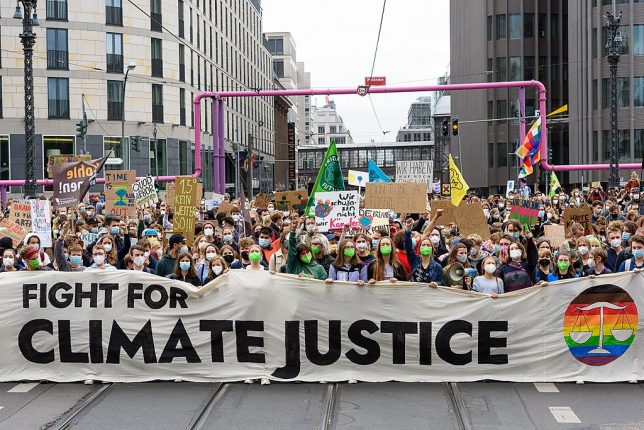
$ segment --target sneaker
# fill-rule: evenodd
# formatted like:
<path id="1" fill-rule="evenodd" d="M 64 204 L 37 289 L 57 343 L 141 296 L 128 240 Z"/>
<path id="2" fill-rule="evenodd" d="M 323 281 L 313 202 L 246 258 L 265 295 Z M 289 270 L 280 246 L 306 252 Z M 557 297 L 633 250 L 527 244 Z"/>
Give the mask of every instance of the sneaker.
<path id="1" fill-rule="evenodd" d="M 267 378 L 262 378 L 261 381 L 261 385 L 270 385 L 270 380 Z"/>
<path id="2" fill-rule="evenodd" d="M 350 384 L 357 384 L 357 380 L 355 379 L 349 379 L 348 382 Z"/>
<path id="3" fill-rule="evenodd" d="M 244 382 L 246 384 L 253 384 L 254 382 L 254 380 L 249 378 L 250 379 L 245 379 Z"/>
<path id="4" fill-rule="evenodd" d="M 87 379 L 84 381 L 84 385 L 92 385 L 94 384 L 94 380 L 92 379 Z"/>

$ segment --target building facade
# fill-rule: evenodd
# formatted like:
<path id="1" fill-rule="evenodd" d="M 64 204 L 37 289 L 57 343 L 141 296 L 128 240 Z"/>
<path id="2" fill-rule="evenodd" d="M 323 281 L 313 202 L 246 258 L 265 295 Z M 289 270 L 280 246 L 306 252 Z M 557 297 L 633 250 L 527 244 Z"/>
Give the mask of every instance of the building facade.
<path id="1" fill-rule="evenodd" d="M 397 142 L 427 141 L 431 141 L 433 132 L 431 117 L 431 97 L 420 97 L 410 105 L 408 112 L 408 119 L 407 124 L 398 131 L 396 139 Z"/>
<path id="2" fill-rule="evenodd" d="M 310 111 L 311 115 L 311 129 L 310 140 L 311 144 L 320 145 L 329 145 L 333 139 L 337 145 L 349 145 L 353 144 L 353 140 L 349 131 L 345 125 L 343 119 L 337 112 L 335 102 L 327 97 L 325 105 L 321 107 L 313 106 Z"/>
<path id="3" fill-rule="evenodd" d="M 611 2 L 606 0 L 570 0 L 569 4 L 570 36 L 570 135 L 571 144 L 570 163 L 577 164 L 609 163 L 610 145 L 610 75 L 605 46 L 608 38 L 604 14 L 612 9 Z M 619 162 L 640 161 L 644 155 L 644 81 L 644 4 L 636 1 L 618 1 L 616 7 L 618 13 L 622 12 L 621 26 L 622 52 L 617 71 L 618 98 L 618 150 Z M 586 182 L 608 180 L 608 171 L 584 172 Z M 620 170 L 620 177 L 628 182 L 630 172 Z M 575 182 L 581 182 L 581 175 L 571 174 Z"/>
<path id="4" fill-rule="evenodd" d="M 540 80 L 548 90 L 547 108 L 548 113 L 569 102 L 568 0 L 485 0 L 473 2 L 466 0 L 450 0 L 450 37 L 451 83 L 533 80 Z M 471 188 L 495 192 L 503 191 L 507 180 L 517 178 L 519 158 L 513 155 L 520 143 L 519 90 L 515 89 L 451 92 L 451 117 L 460 119 L 459 133 L 463 156 L 462 167 Z M 548 129 L 549 145 L 553 151 L 553 163 L 568 164 L 572 150 L 569 144 L 567 121 Z M 538 100 L 535 89 L 526 89 L 525 97 L 527 124 L 529 129 L 536 113 Z M 458 137 L 451 136 L 453 151 Z M 538 179 L 536 174 L 528 179 L 533 182 Z"/>
<path id="5" fill-rule="evenodd" d="M 96 157 L 112 152 L 112 157 L 123 161 L 106 168 L 136 169 L 139 174 L 182 175 L 194 172 L 194 148 L 193 97 L 197 92 L 207 90 L 234 90 L 272 87 L 272 60 L 263 43 L 261 6 L 258 0 L 176 0 L 101 0 L 90 2 L 75 0 L 40 0 L 39 7 L 40 26 L 35 28 L 37 38 L 34 53 L 34 74 L 37 177 L 47 177 L 47 156 L 59 154 L 76 154 L 84 150 Z M 0 66 L 0 92 L 4 107 L 0 111 L 0 166 L 10 165 L 0 172 L 0 178 L 24 179 L 24 87 L 22 46 L 18 36 L 22 29 L 22 22 L 13 18 L 15 3 L 3 2 L 0 11 L 0 35 L 2 42 L 2 56 Z M 250 135 L 257 138 L 256 151 L 272 166 L 274 151 L 273 99 L 257 97 L 226 100 L 225 124 L 227 183 L 232 191 L 235 180 L 235 166 L 232 145 L 247 146 Z M 213 180 L 211 108 L 208 102 L 202 104 L 201 141 L 206 143 L 202 155 L 204 189 L 211 192 Z M 76 125 L 83 117 L 83 104 L 89 121 L 85 146 L 76 135 Z M 140 136 L 142 144 L 138 152 L 131 148 L 129 136 Z M 124 94 L 124 74 L 129 64 L 137 65 L 129 72 Z M 121 120 L 125 121 L 125 140 L 121 139 Z"/>

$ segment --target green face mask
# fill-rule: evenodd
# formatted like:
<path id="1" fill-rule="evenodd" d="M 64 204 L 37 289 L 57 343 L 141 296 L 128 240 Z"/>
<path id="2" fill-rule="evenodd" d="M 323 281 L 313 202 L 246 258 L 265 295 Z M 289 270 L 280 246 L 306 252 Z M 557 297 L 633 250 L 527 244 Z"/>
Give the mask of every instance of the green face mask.
<path id="1" fill-rule="evenodd" d="M 249 259 L 252 263 L 256 263 L 260 261 L 261 257 L 261 255 L 259 252 L 255 251 L 249 253 Z"/>
<path id="2" fill-rule="evenodd" d="M 421 246 L 420 249 L 420 254 L 423 256 L 430 256 L 432 253 L 432 248 L 428 246 Z"/>
<path id="3" fill-rule="evenodd" d="M 304 263 L 307 264 L 311 263 L 312 259 L 312 255 L 309 253 L 305 254 L 300 256 L 300 260 Z"/>
<path id="4" fill-rule="evenodd" d="M 392 251 L 392 247 L 389 245 L 383 245 L 382 247 L 381 245 L 380 252 L 381 254 L 387 256 L 385 255 L 390 255 Z"/>
<path id="5" fill-rule="evenodd" d="M 36 269 L 40 267 L 40 260 L 38 259 L 32 259 L 34 260 L 29 260 L 28 263 L 30 267 Z"/>
<path id="6" fill-rule="evenodd" d="M 318 254 L 320 251 L 320 247 L 317 245 L 311 245 L 311 250 L 314 254 Z"/>
<path id="7" fill-rule="evenodd" d="M 352 258 L 355 254 L 355 249 L 353 248 L 345 248 L 343 251 L 344 256 L 350 258 Z"/>
<path id="8" fill-rule="evenodd" d="M 557 263 L 557 267 L 558 267 L 560 271 L 567 271 L 570 266 L 570 263 L 566 261 L 561 261 Z"/>

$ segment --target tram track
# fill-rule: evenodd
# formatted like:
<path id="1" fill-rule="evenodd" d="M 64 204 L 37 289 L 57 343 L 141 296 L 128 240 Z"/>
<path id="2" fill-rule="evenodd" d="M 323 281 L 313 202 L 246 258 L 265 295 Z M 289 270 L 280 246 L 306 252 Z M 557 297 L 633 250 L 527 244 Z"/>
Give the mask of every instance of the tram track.
<path id="1" fill-rule="evenodd" d="M 70 428 L 75 418 L 79 416 L 83 412 L 89 410 L 91 405 L 97 400 L 104 396 L 113 386 L 113 382 L 102 386 L 97 390 L 89 394 L 73 407 L 65 414 L 49 426 L 46 428 L 53 430 L 66 430 Z"/>
<path id="2" fill-rule="evenodd" d="M 455 427 L 458 430 L 471 430 L 472 428 L 463 396 L 457 383 L 452 382 L 444 383 L 446 397 L 452 410 Z"/>

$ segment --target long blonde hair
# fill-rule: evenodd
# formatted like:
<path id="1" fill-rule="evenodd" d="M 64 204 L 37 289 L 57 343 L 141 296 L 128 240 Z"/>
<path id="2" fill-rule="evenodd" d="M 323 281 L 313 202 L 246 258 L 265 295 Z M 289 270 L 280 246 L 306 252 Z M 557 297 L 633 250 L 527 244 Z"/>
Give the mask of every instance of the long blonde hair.
<path id="1" fill-rule="evenodd" d="M 385 264 L 384 258 L 381 251 L 383 240 L 388 240 L 392 250 L 391 254 L 389 255 L 390 259 L 389 263 L 392 267 L 394 269 L 394 273 L 402 268 L 401 264 L 397 258 L 395 253 L 392 239 L 389 237 L 382 237 L 379 242 L 375 254 L 375 258 L 373 261 L 373 277 L 376 281 L 380 281 L 384 280 L 385 270 L 386 262 Z"/>

